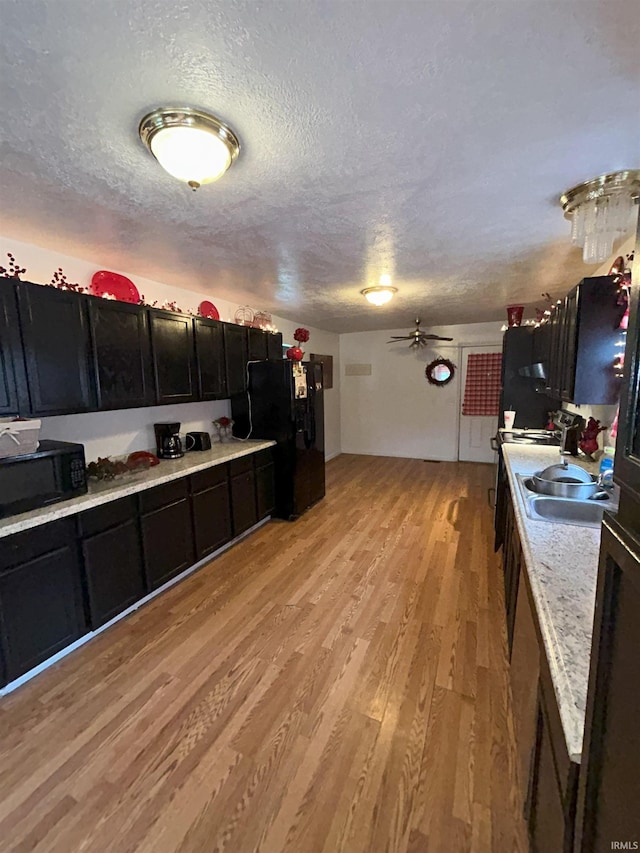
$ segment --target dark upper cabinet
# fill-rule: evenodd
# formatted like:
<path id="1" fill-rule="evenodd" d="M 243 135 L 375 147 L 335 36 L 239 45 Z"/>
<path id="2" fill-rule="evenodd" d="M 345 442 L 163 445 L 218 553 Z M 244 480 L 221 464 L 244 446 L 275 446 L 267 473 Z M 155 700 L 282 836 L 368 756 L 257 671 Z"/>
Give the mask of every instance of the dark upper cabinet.
<path id="1" fill-rule="evenodd" d="M 156 403 L 162 404 L 192 402 L 198 399 L 193 321 L 191 317 L 175 313 L 150 309 L 148 313 L 151 333 L 152 355 L 156 396 Z"/>
<path id="2" fill-rule="evenodd" d="M 283 358 L 282 335 L 281 333 L 269 333 L 267 336 L 267 358 L 270 360 L 278 360 Z"/>
<path id="3" fill-rule="evenodd" d="M 78 523 L 88 595 L 90 625 L 94 630 L 104 624 L 144 596 L 146 589 L 142 557 L 137 503 L 134 495 L 104 505 L 80 514 Z"/>
<path id="4" fill-rule="evenodd" d="M 223 399 L 227 397 L 226 382 L 226 373 L 223 322 L 201 318 L 195 318 L 194 322 L 198 378 L 198 388 L 200 399 L 205 400 L 214 400 Z"/>
<path id="5" fill-rule="evenodd" d="M 503 337 L 500 417 L 500 426 L 504 425 L 501 412 L 512 408 L 516 409 L 515 427 L 520 428 L 544 427 L 548 421 L 548 413 L 558 408 L 560 399 L 548 396 L 541 387 L 543 381 L 532 375 L 532 367 L 542 362 L 543 370 L 548 371 L 549 356 L 540 352 L 542 332 L 550 337 L 551 329 L 550 325 L 546 324 L 536 329 L 530 326 L 512 327 L 506 330 Z"/>
<path id="6" fill-rule="evenodd" d="M 246 375 L 248 356 L 248 328 L 230 323 L 223 323 L 225 350 L 227 395 L 231 396 L 243 393 L 246 389 Z"/>
<path id="7" fill-rule="evenodd" d="M 20 319 L 30 400 L 30 412 L 35 415 L 49 415 L 84 412 L 96 409 L 91 379 L 89 327 L 87 313 L 87 298 L 74 292 L 29 284 L 19 284 L 17 288 Z"/>
<path id="8" fill-rule="evenodd" d="M 117 301 L 91 298 L 89 302 L 89 312 L 97 403 L 99 409 L 114 409 L 149 406 L 155 403 L 150 360 L 150 346 L 147 310 L 141 307 Z"/>
<path id="9" fill-rule="evenodd" d="M 577 829 L 579 853 L 599 853 L 612 848 L 612 841 L 640 842 L 640 733 L 637 725 L 640 714 L 640 655 L 640 537 L 624 529 L 616 519 L 606 514 L 602 532 L 583 750 L 580 780 Z"/>
<path id="10" fill-rule="evenodd" d="M 622 491 L 619 514 L 619 518 L 627 528 L 640 534 L 640 284 L 632 286 L 630 312 L 624 359 L 625 384 L 621 395 L 620 406 L 619 429 L 616 445 L 615 469 L 615 479 L 621 487 Z M 635 256 L 640 258 L 640 242 Z"/>
<path id="11" fill-rule="evenodd" d="M 87 631 L 81 588 L 81 573 L 76 542 L 74 521 L 70 518 L 57 521 L 0 540 L 0 665 L 2 682 L 6 683 L 17 678 L 72 643 Z"/>
<path id="12" fill-rule="evenodd" d="M 268 339 L 269 333 L 257 328 L 248 328 L 247 332 L 248 340 L 248 361 L 263 361 L 268 359 Z"/>
<path id="13" fill-rule="evenodd" d="M 14 283 L 10 280 L 0 280 L 0 416 L 6 416 L 27 412 L 29 403 L 25 380 L 23 354 L 19 328 L 17 304 Z"/>
<path id="14" fill-rule="evenodd" d="M 613 367 L 613 354 L 621 334 L 619 326 L 624 309 L 619 303 L 618 286 L 614 277 L 603 276 L 584 279 L 552 309 L 548 331 L 539 335 L 537 339 L 547 341 L 549 358 L 543 359 L 548 365 L 548 391 L 559 396 L 564 401 L 579 405 L 617 404 L 622 384 Z"/>

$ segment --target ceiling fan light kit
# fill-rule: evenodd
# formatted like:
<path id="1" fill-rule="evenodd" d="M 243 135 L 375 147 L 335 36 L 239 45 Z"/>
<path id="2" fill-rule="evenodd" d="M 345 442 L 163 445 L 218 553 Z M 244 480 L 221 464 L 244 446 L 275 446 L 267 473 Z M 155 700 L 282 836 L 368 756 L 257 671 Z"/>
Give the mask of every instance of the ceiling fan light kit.
<path id="1" fill-rule="evenodd" d="M 215 116 L 201 110 L 184 107 L 163 107 L 150 112 L 141 120 L 138 130 L 142 142 L 165 170 L 171 175 L 196 190 L 202 185 L 216 181 L 228 170 L 239 154 L 240 146 L 238 138 L 231 128 Z"/>
<path id="2" fill-rule="evenodd" d="M 583 248 L 583 262 L 588 263 L 600 263 L 605 261 L 612 252 L 614 242 L 634 227 L 633 214 L 640 195 L 640 170 L 624 170 L 618 172 L 606 174 L 580 184 L 566 191 L 560 198 L 565 217 L 571 221 L 571 238 L 572 244 Z"/>
<path id="3" fill-rule="evenodd" d="M 385 285 L 383 286 L 376 286 L 365 288 L 361 292 L 370 303 L 377 306 L 381 306 L 389 302 L 397 291 L 397 288 Z"/>

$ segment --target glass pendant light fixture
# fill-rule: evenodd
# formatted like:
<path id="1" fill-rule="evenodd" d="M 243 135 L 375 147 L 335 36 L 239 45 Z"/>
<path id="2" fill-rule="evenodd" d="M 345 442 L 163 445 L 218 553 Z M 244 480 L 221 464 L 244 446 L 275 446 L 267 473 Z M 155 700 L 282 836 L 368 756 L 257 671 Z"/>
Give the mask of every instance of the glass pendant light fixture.
<path id="1" fill-rule="evenodd" d="M 583 183 L 565 192 L 560 198 L 565 217 L 571 220 L 571 239 L 573 244 L 583 248 L 583 261 L 590 264 L 605 262 L 612 252 L 614 242 L 634 227 L 633 215 L 636 211 L 637 200 L 640 195 L 640 170 L 627 170 L 603 175 Z"/>
<path id="2" fill-rule="evenodd" d="M 205 184 L 216 181 L 225 173 L 237 157 L 240 150 L 239 140 L 231 128 L 215 116 L 198 109 L 169 107 L 156 109 L 142 119 L 138 129 L 141 140 L 165 170 L 174 177 L 186 183 L 194 190 Z"/>

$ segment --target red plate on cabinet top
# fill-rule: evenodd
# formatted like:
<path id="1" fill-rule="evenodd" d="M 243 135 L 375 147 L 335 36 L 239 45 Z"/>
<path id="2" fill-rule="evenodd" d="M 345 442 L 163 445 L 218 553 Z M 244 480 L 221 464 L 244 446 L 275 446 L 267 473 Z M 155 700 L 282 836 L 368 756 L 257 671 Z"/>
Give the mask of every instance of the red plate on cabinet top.
<path id="1" fill-rule="evenodd" d="M 219 320 L 220 316 L 218 311 L 216 307 L 212 302 L 208 301 L 204 301 L 200 303 L 198 310 L 200 315 L 201 316 L 210 319 Z"/>
<path id="2" fill-rule="evenodd" d="M 100 270 L 92 276 L 90 290 L 93 295 L 102 297 L 108 294 L 120 301 L 136 304 L 140 302 L 140 296 L 137 288 L 131 280 L 120 274 L 113 272 L 104 270 Z"/>

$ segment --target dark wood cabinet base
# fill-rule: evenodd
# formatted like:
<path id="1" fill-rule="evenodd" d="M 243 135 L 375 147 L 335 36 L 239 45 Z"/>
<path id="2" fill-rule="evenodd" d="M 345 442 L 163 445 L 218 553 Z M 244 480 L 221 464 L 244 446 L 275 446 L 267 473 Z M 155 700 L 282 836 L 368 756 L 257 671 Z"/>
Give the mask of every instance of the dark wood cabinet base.
<path id="1" fill-rule="evenodd" d="M 268 515 L 273 504 L 273 466 L 270 453 L 245 456 L 102 505 L 73 516 L 0 539 L 0 687 L 15 680 L 74 643 L 85 634 L 98 629 L 210 555 L 215 553 Z"/>

